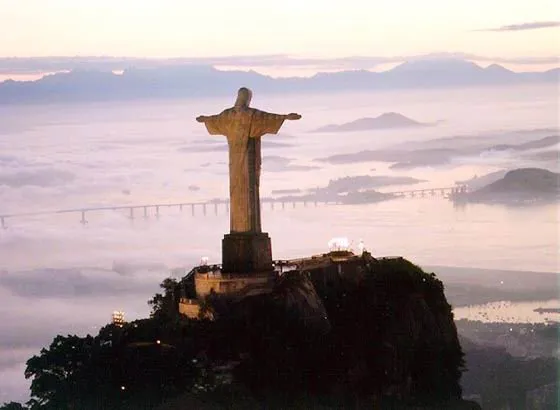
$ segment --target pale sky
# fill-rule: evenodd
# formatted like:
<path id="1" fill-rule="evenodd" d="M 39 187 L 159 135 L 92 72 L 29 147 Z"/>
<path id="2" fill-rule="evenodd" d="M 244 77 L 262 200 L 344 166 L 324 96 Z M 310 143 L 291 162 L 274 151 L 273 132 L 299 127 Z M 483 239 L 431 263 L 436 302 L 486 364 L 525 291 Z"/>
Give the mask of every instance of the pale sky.
<path id="1" fill-rule="evenodd" d="M 462 52 L 490 57 L 513 58 L 558 56 L 560 47 L 560 27 L 512 31 L 475 31 L 523 23 L 560 21 L 560 1 L 556 0 L 237 0 L 152 0 L 0 0 L 0 57 L 21 56 L 84 56 L 101 55 L 147 57 L 202 57 L 231 55 L 286 54 L 293 56 L 320 57 L 415 55 L 438 52 Z"/>

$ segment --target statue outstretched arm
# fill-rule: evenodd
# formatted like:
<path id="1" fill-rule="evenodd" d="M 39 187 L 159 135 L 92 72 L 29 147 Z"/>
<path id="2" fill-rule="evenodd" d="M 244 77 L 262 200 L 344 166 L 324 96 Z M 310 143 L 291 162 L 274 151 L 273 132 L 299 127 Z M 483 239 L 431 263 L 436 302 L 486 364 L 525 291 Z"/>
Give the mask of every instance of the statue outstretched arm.
<path id="1" fill-rule="evenodd" d="M 263 111 L 259 110 L 259 114 L 266 120 L 298 120 L 302 117 L 301 115 L 296 113 L 284 114 L 278 114 L 270 113 Z"/>
<path id="2" fill-rule="evenodd" d="M 205 116 L 203 115 L 196 117 L 196 121 L 200 123 L 204 123 L 210 135 L 226 135 L 227 122 L 223 112 L 217 115 Z"/>
<path id="3" fill-rule="evenodd" d="M 291 113 L 284 116 L 289 120 L 298 120 L 302 118 L 303 117 L 299 114 L 295 113 Z"/>
<path id="4" fill-rule="evenodd" d="M 201 123 L 205 123 L 207 121 L 211 121 L 217 119 L 217 117 L 220 115 L 215 115 L 207 116 L 201 115 L 197 117 L 196 116 L 196 121 Z"/>
<path id="5" fill-rule="evenodd" d="M 277 134 L 282 125 L 285 120 L 297 120 L 302 117 L 298 114 L 294 113 L 288 114 L 276 114 L 265 112 L 266 111 L 255 110 L 252 124 L 251 137 L 260 137 L 266 134 Z"/>

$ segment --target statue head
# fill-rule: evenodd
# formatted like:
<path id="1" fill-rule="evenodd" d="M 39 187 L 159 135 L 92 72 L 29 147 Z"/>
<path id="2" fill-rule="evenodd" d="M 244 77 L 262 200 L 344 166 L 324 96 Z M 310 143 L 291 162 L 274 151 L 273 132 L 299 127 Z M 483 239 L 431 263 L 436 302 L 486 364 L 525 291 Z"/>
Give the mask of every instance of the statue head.
<path id="1" fill-rule="evenodd" d="M 252 91 L 245 87 L 243 87 L 238 90 L 238 94 L 237 99 L 235 103 L 235 107 L 249 107 L 251 101 L 252 95 Z"/>

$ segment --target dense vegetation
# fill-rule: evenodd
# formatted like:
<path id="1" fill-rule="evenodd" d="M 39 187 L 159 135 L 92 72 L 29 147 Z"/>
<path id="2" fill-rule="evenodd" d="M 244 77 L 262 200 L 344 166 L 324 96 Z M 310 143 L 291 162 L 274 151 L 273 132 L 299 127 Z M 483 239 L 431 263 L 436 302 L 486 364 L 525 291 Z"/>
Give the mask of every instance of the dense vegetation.
<path id="1" fill-rule="evenodd" d="M 107 324 L 96 337 L 57 336 L 50 346 L 27 362 L 26 377 L 32 379 L 30 409 L 149 409 L 168 403 L 165 408 L 204 408 L 209 399 L 214 403 L 244 403 L 242 408 L 296 408 L 385 407 L 446 405 L 448 409 L 460 404 L 461 391 L 459 381 L 463 364 L 463 355 L 452 318 L 451 307 L 445 300 L 442 282 L 404 259 L 378 260 L 365 258 L 354 270 L 357 274 L 346 277 L 328 273 L 318 282 L 319 272 L 291 272 L 284 274 L 273 294 L 246 298 L 238 302 L 216 296 L 207 301 L 205 308 L 213 310 L 215 320 L 188 320 L 177 313 L 177 303 L 180 296 L 192 292 L 192 285 L 186 281 L 165 280 L 162 284 L 163 292 L 150 300 L 153 310 L 151 318 L 127 323 L 122 327 Z"/>

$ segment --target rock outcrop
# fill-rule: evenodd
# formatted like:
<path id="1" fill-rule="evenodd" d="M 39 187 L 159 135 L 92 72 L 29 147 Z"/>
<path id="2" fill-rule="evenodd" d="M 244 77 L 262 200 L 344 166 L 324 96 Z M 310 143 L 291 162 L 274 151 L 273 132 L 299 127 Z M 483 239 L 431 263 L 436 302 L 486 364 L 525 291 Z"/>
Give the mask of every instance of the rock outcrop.
<path id="1" fill-rule="evenodd" d="M 459 383 L 463 362 L 463 354 L 459 343 L 451 309 L 445 298 L 442 284 L 437 278 L 402 258 L 375 259 L 366 253 L 360 257 L 350 254 L 342 258 L 329 254 L 300 263 L 299 269 L 282 274 L 272 294 L 252 297 L 233 303 L 218 298 L 210 303 L 214 310 L 215 325 L 222 337 L 218 343 L 208 349 L 209 356 L 217 352 L 222 360 L 234 360 L 239 363 L 234 372 L 234 380 L 247 388 L 254 395 L 286 406 L 304 395 L 334 403 L 382 403 L 428 405 L 435 403 L 452 406 L 460 402 L 461 390 Z M 223 346 L 227 343 L 230 347 L 228 359 L 223 356 Z"/>

